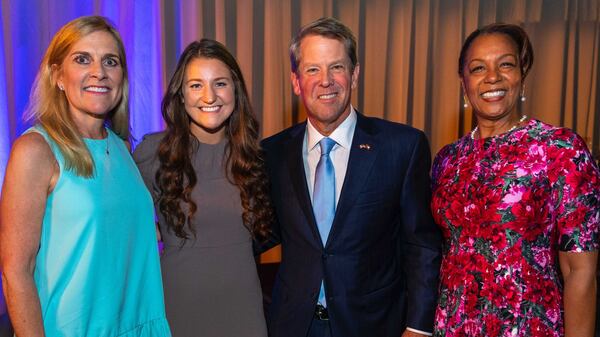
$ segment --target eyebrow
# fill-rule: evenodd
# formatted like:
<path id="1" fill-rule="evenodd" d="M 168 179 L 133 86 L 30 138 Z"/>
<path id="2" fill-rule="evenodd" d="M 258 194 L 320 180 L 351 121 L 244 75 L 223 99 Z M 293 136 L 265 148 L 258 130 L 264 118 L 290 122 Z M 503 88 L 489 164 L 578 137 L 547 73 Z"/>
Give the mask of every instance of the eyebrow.
<path id="1" fill-rule="evenodd" d="M 187 80 L 186 83 L 193 82 L 205 82 L 205 80 L 197 78 L 191 78 Z M 212 80 L 214 81 L 225 80 L 232 81 L 232 79 L 228 77 L 219 77 Z"/>
<path id="2" fill-rule="evenodd" d="M 340 60 L 335 60 L 326 65 L 328 67 L 332 65 L 341 64 L 346 65 L 346 61 L 343 59 L 338 59 Z M 304 63 L 302 66 L 303 67 L 319 66 L 321 64 L 317 62 L 309 63 L 301 62 Z"/>
<path id="3" fill-rule="evenodd" d="M 82 55 L 91 57 L 92 56 L 91 53 L 84 51 L 74 51 L 69 55 L 71 56 L 78 55 Z M 120 57 L 117 55 L 112 53 L 108 53 L 103 55 L 102 54 L 102 58 L 112 57 L 116 58 L 120 60 Z"/>
<path id="4" fill-rule="evenodd" d="M 511 56 L 518 60 L 518 58 L 515 54 L 511 53 L 507 53 L 498 57 L 497 59 L 501 59 L 508 56 Z M 469 64 L 475 61 L 484 62 L 484 60 L 482 59 L 477 58 L 470 60 L 468 64 Z"/>
<path id="5" fill-rule="evenodd" d="M 108 53 L 103 56 L 104 58 L 109 57 L 113 57 L 119 59 L 121 58 L 117 55 L 112 53 Z"/>

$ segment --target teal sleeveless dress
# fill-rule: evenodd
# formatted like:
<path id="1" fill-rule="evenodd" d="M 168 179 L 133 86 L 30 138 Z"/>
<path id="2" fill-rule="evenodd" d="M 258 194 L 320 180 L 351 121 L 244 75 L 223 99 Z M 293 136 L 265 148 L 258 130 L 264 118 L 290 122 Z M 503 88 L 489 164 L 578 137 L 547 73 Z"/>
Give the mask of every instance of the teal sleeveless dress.
<path id="1" fill-rule="evenodd" d="M 58 147 L 39 125 L 26 131 L 40 133 L 50 146 L 60 168 L 60 175 L 53 190 L 48 196 L 41 231 L 40 245 L 35 267 L 34 278 L 38 291 L 46 336 L 53 337 L 87 336 L 91 337 L 134 336 L 171 336 L 165 313 L 152 199 L 123 141 L 107 127 L 108 137 L 100 140 L 84 139 L 95 164 L 93 178 L 80 177 L 65 168 L 65 161 Z"/>

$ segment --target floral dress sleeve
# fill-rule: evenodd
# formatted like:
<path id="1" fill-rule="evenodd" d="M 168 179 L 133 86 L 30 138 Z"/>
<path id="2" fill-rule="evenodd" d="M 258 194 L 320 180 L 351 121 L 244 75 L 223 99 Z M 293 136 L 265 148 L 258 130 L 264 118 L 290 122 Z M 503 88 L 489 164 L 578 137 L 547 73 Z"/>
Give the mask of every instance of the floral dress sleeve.
<path id="1" fill-rule="evenodd" d="M 449 153 L 451 152 L 451 145 L 447 145 L 441 149 L 437 154 L 434 159 L 431 171 L 431 183 L 432 191 L 436 189 L 440 183 L 439 179 L 442 172 L 441 172 L 445 167 L 448 160 Z"/>
<path id="2" fill-rule="evenodd" d="M 567 129 L 560 129 L 555 133 L 556 138 L 551 141 L 548 148 L 549 176 L 552 187 L 554 206 L 554 216 L 556 228 L 556 242 L 560 251 L 573 252 L 580 252 L 597 250 L 599 246 L 600 214 L 600 172 L 584 142 L 579 136 Z"/>

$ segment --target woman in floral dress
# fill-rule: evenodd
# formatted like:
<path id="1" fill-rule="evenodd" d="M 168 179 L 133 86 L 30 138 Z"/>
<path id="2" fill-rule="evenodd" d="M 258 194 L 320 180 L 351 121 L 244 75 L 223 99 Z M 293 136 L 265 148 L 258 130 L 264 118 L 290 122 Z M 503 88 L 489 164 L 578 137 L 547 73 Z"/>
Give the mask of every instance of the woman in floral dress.
<path id="1" fill-rule="evenodd" d="M 600 173 L 582 139 L 571 130 L 555 127 L 520 114 L 518 100 L 524 100 L 524 80 L 533 63 L 533 50 L 526 34 L 518 25 L 492 24 L 475 31 L 467 39 L 462 48 L 459 61 L 459 73 L 465 96 L 465 105 L 471 104 L 478 125 L 471 133 L 442 149 L 434 161 L 432 210 L 437 223 L 443 230 L 445 241 L 441 275 L 439 304 L 436 313 L 434 336 L 592 336 L 594 328 L 596 289 L 595 273 L 599 243 L 600 210 Z"/>

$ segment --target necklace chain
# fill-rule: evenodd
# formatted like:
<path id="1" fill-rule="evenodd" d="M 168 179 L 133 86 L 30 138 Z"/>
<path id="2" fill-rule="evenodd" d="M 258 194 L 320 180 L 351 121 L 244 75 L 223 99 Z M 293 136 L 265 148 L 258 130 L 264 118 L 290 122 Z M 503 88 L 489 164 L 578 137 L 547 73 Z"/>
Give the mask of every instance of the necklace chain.
<path id="1" fill-rule="evenodd" d="M 109 130 L 105 129 L 106 135 L 106 155 L 109 155 L 110 154 L 109 149 L 109 140 L 110 136 L 108 131 Z"/>
<path id="2" fill-rule="evenodd" d="M 505 132 L 507 133 L 511 132 L 516 129 L 519 125 L 519 124 L 523 122 L 528 118 L 527 115 L 523 115 L 515 125 L 514 125 L 508 130 Z M 478 125 L 470 132 L 471 139 L 475 140 L 475 134 L 477 133 L 478 129 Z"/>

